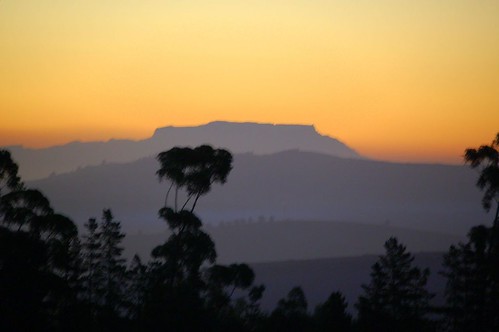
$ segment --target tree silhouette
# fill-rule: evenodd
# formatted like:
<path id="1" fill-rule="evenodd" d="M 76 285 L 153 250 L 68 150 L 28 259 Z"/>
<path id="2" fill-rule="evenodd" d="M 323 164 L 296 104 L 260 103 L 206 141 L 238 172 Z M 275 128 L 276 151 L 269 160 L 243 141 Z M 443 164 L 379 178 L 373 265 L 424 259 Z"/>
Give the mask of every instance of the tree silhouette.
<path id="1" fill-rule="evenodd" d="M 447 328 L 451 331 L 497 331 L 499 327 L 499 274 L 499 200 L 498 207 L 492 227 L 480 226 L 473 227 L 468 234 L 467 242 L 451 246 L 448 253 L 444 257 L 444 269 L 442 273 L 447 279 L 445 292 L 446 306 L 444 321 Z M 485 210 L 490 210 L 492 200 L 499 196 L 499 132 L 491 145 L 483 145 L 476 149 L 466 149 L 464 159 L 474 168 L 481 167 L 477 185 L 485 191 L 482 203 Z"/>
<path id="2" fill-rule="evenodd" d="M 167 205 L 168 195 L 173 186 L 175 187 L 175 198 L 174 211 L 177 212 L 178 191 L 183 188 L 187 193 L 187 198 L 180 210 L 183 210 L 191 199 L 195 198 L 190 211 L 193 212 L 200 196 L 204 195 L 211 189 L 211 185 L 217 182 L 222 184 L 226 182 L 227 177 L 232 168 L 232 157 L 231 153 L 223 149 L 214 149 L 208 145 L 203 145 L 193 149 L 186 147 L 176 147 L 164 152 L 158 154 L 157 158 L 161 165 L 157 173 L 160 180 L 166 179 L 171 181 L 171 185 L 166 195 L 165 202 L 165 208 Z"/>
<path id="3" fill-rule="evenodd" d="M 99 304 L 102 293 L 103 274 L 100 265 L 102 253 L 100 249 L 101 247 L 99 225 L 95 218 L 90 218 L 84 225 L 87 233 L 83 235 L 84 242 L 83 243 L 83 259 L 84 273 L 83 277 L 84 297 L 93 308 L 94 315 L 96 312 L 95 306 Z"/>
<path id="4" fill-rule="evenodd" d="M 151 273 L 150 286 L 146 293 L 146 299 L 144 309 L 145 320 L 159 328 L 167 326 L 176 331 L 187 331 L 208 330 L 216 325 L 213 317 L 209 317 L 210 310 L 207 306 L 204 296 L 208 287 L 202 271 L 202 267 L 207 268 L 216 261 L 215 244 L 207 233 L 202 230 L 202 221 L 193 213 L 199 198 L 209 192 L 213 183 L 225 183 L 231 169 L 232 156 L 228 151 L 204 145 L 194 148 L 174 148 L 159 154 L 157 158 L 161 165 L 157 173 L 160 181 L 165 179 L 172 182 L 166 194 L 164 207 L 160 209 L 159 215 L 168 225 L 171 231 L 171 235 L 165 243 L 153 249 L 152 254 L 154 261 L 150 268 Z M 173 188 L 175 193 L 173 207 L 168 206 L 168 196 Z M 179 191 L 184 191 L 187 196 L 179 209 Z M 192 205 L 188 210 L 187 206 L 192 200 Z"/>
<path id="5" fill-rule="evenodd" d="M 115 220 L 111 210 L 106 208 L 103 212 L 100 223 L 94 218 L 89 219 L 85 226 L 88 233 L 84 235 L 83 252 L 85 271 L 83 279 L 84 285 L 84 297 L 88 302 L 90 306 L 92 314 L 98 325 L 100 320 L 104 322 L 109 326 L 113 326 L 119 321 L 120 317 L 124 316 L 128 307 L 125 294 L 127 279 L 125 260 L 122 256 L 123 250 L 121 243 L 125 235 L 121 230 L 121 226 L 120 222 Z"/>
<path id="6" fill-rule="evenodd" d="M 103 301 L 104 307 L 112 313 L 118 315 L 123 311 L 124 287 L 126 279 L 126 269 L 125 260 L 122 255 L 124 249 L 121 244 L 125 236 L 121 231 L 121 226 L 120 222 L 115 220 L 113 215 L 110 209 L 104 209 L 102 217 L 100 238 L 101 246 L 100 248 L 102 253 L 101 258 L 101 264 L 103 272 L 104 282 L 104 288 Z"/>
<path id="7" fill-rule="evenodd" d="M 127 281 L 128 281 L 126 289 L 126 303 L 128 306 L 126 310 L 126 316 L 135 322 L 140 321 L 144 306 L 145 299 L 149 281 L 149 270 L 147 265 L 142 263 L 142 261 L 138 255 L 135 255 L 132 260 L 129 268 L 127 272 Z"/>
<path id="8" fill-rule="evenodd" d="M 207 279 L 209 286 L 209 295 L 210 299 L 216 307 L 221 308 L 229 304 L 236 289 L 248 289 L 253 283 L 255 276 L 251 268 L 246 264 L 232 264 L 228 266 L 220 265 L 215 265 L 206 270 Z"/>
<path id="9" fill-rule="evenodd" d="M 307 311 L 308 305 L 302 288 L 297 286 L 297 287 L 292 288 L 285 298 L 279 300 L 277 306 L 271 314 L 269 318 L 269 325 L 268 330 L 272 331 L 303 332 L 311 329 L 311 321 Z"/>
<path id="10" fill-rule="evenodd" d="M 201 283 L 200 268 L 204 262 L 214 263 L 216 258 L 215 245 L 208 234 L 201 229 L 202 223 L 193 211 L 200 196 L 206 194 L 210 189 L 212 184 L 216 182 L 224 183 L 231 169 L 232 156 L 228 151 L 221 149 L 214 149 L 207 144 L 193 149 L 176 147 L 159 154 L 157 159 L 160 163 L 160 168 L 157 172 L 160 180 L 167 179 L 172 183 L 166 195 L 165 206 L 159 212 L 159 216 L 167 222 L 172 234 L 164 244 L 155 248 L 152 253 L 153 258 L 161 261 L 156 270 L 158 275 L 162 275 L 161 281 L 170 288 L 187 281 L 192 284 L 193 288 L 198 288 Z M 178 192 L 181 188 L 185 190 L 188 195 L 181 209 L 177 209 L 178 199 Z M 167 206 L 167 197 L 173 185 L 175 189 L 175 202 L 173 208 Z M 185 210 L 186 205 L 194 197 L 194 202 L 190 210 Z"/>
<path id="11" fill-rule="evenodd" d="M 55 330 L 63 325 L 64 315 L 75 296 L 74 288 L 70 281 L 71 267 L 70 261 L 72 257 L 69 249 L 77 240 L 77 228 L 70 219 L 54 212 L 47 198 L 38 190 L 26 189 L 17 173 L 18 168 L 8 151 L 0 150 L 0 331 L 36 331 L 46 329 Z"/>
<path id="12" fill-rule="evenodd" d="M 478 149 L 472 148 L 466 149 L 464 158 L 466 162 L 470 163 L 471 167 L 474 168 L 481 166 L 480 175 L 477 182 L 477 186 L 481 189 L 486 189 L 482 201 L 483 207 L 488 211 L 491 207 L 491 203 L 494 198 L 499 198 L 499 133 L 498 133 L 493 141 L 490 145 L 481 145 Z M 498 202 L 498 207 L 495 219 L 497 222 L 499 210 L 499 200 Z"/>
<path id="13" fill-rule="evenodd" d="M 241 297 L 237 299 L 234 305 L 234 309 L 238 317 L 241 321 L 241 325 L 242 327 L 237 330 L 240 331 L 264 331 L 266 315 L 261 311 L 260 306 L 260 300 L 262 299 L 265 289 L 265 285 L 258 285 L 256 286 L 252 286 L 249 290 L 247 297 Z"/>
<path id="14" fill-rule="evenodd" d="M 325 332 L 329 331 L 344 332 L 352 331 L 352 319 L 351 315 L 347 313 L 347 304 L 344 296 L 339 292 L 332 292 L 326 302 L 317 306 L 313 316 L 315 323 L 317 332 Z"/>
<path id="15" fill-rule="evenodd" d="M 410 331 L 424 331 L 429 328 L 426 316 L 429 310 L 429 301 L 432 296 L 425 288 L 429 272 L 428 268 L 423 270 L 413 266 L 414 257 L 406 251 L 406 247 L 398 243 L 397 239 L 393 237 L 385 242 L 385 255 L 380 256 L 378 260 L 372 267 L 370 284 L 362 286 L 364 294 L 359 297 L 357 304 L 359 325 L 366 331 L 391 331 L 395 332 Z"/>
<path id="16" fill-rule="evenodd" d="M 468 235 L 468 241 L 451 247 L 449 251 L 444 257 L 444 269 L 443 274 L 447 279 L 445 294 L 447 308 L 445 320 L 446 326 L 450 331 L 462 332 L 467 331 L 479 331 L 490 332 L 499 330 L 499 229 L 496 225 L 492 227 L 478 226 L 472 228 Z"/>
<path id="17" fill-rule="evenodd" d="M 194 213 L 184 210 L 175 213 L 171 208 L 162 208 L 159 214 L 168 224 L 172 233 L 165 243 L 153 249 L 152 253 L 152 257 L 162 262 L 158 267 L 162 276 L 163 282 L 172 287 L 186 280 L 196 284 L 200 284 L 200 267 L 205 262 L 214 263 L 216 258 L 215 245 L 209 235 L 201 229 L 202 224 L 200 219 Z"/>
<path id="18" fill-rule="evenodd" d="M 9 151 L 5 150 L 0 150 L 0 197 L 3 197 L 7 193 L 11 191 L 17 191 L 22 189 L 23 185 L 19 176 L 18 175 L 18 166 L 13 160 Z"/>
<path id="19" fill-rule="evenodd" d="M 258 304 L 263 294 L 264 286 L 253 286 L 255 275 L 252 269 L 246 264 L 236 264 L 226 266 L 222 265 L 215 265 L 205 270 L 206 296 L 206 305 L 210 310 L 210 315 L 216 318 L 217 324 L 215 328 L 216 331 L 234 331 L 253 330 L 260 325 L 262 319 Z"/>
<path id="20" fill-rule="evenodd" d="M 202 221 L 193 213 L 199 198 L 209 192 L 213 183 L 225 183 L 232 166 L 232 155 L 226 150 L 212 148 L 206 145 L 195 148 L 175 148 L 158 155 L 161 166 L 157 173 L 161 179 L 167 179 L 172 183 L 159 215 L 172 231 L 167 241 L 152 251 L 152 260 L 147 266 L 136 256 L 133 260 L 130 269 L 126 270 L 121 243 L 124 237 L 119 221 L 115 220 L 110 210 L 104 210 L 100 222 L 91 217 L 84 226 L 86 231 L 80 243 L 75 224 L 68 218 L 54 212 L 49 201 L 40 191 L 26 188 L 17 174 L 17 166 L 7 151 L 0 150 L 0 331 L 135 331 L 259 331 L 264 327 L 264 314 L 260 311 L 259 304 L 265 287 L 252 285 L 256 276 L 247 264 L 215 265 L 217 255 L 214 242 L 202 228 Z M 291 291 L 287 299 L 281 301 L 277 311 L 292 318 L 293 323 L 310 325 L 303 292 L 298 288 Z M 170 189 L 175 189 L 175 201 L 173 207 L 167 205 Z M 182 190 L 187 195 L 179 207 L 179 194 Z"/>

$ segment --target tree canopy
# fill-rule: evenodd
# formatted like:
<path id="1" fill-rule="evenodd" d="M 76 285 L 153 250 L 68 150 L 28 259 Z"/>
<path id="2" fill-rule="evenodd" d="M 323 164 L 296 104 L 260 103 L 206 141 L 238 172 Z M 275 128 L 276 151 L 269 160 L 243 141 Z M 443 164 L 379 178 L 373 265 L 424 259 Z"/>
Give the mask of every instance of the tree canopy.
<path id="1" fill-rule="evenodd" d="M 432 296 L 426 289 L 426 285 L 429 274 L 429 269 L 421 269 L 413 265 L 414 258 L 396 238 L 392 237 L 384 243 L 385 255 L 380 256 L 378 260 L 372 267 L 370 284 L 362 285 L 365 294 L 360 296 L 357 305 L 359 312 L 359 324 L 366 331 L 380 332 L 397 331 L 424 331 L 427 326 L 427 316 L 429 309 L 429 301 Z"/>
<path id="2" fill-rule="evenodd" d="M 270 314 L 259 309 L 265 286 L 255 284 L 256 275 L 249 265 L 241 263 L 226 265 L 217 264 L 216 246 L 208 233 L 204 231 L 202 221 L 194 212 L 198 199 L 209 192 L 213 183 L 225 183 L 232 168 L 232 155 L 228 151 L 204 145 L 196 148 L 174 148 L 157 155 L 160 167 L 157 173 L 159 179 L 171 182 L 158 216 L 165 221 L 170 233 L 166 241 L 152 250 L 150 262 L 145 263 L 136 255 L 130 267 L 126 266 L 121 243 L 125 235 L 110 209 L 105 209 L 100 220 L 89 218 L 80 244 L 77 228 L 70 218 L 55 212 L 47 197 L 39 190 L 27 188 L 18 175 L 18 168 L 8 151 L 0 150 L 0 331 L 169 331 L 306 332 L 310 331 L 409 332 L 436 331 L 436 318 L 440 318 L 441 327 L 449 332 L 498 331 L 499 324 L 499 221 L 490 227 L 478 226 L 471 229 L 466 242 L 452 246 L 444 257 L 445 305 L 431 312 L 430 301 L 433 296 L 426 288 L 430 270 L 414 266 L 414 256 L 394 237 L 384 243 L 385 252 L 372 266 L 369 283 L 362 285 L 363 292 L 356 305 L 358 316 L 355 320 L 347 310 L 346 298 L 339 292 L 334 292 L 310 314 L 305 294 L 300 286 L 295 287 L 281 300 Z M 492 200 L 498 196 L 499 133 L 492 144 L 466 150 L 465 159 L 474 168 L 481 167 L 477 185 L 485 191 L 482 203 L 486 209 L 490 209 Z M 175 195 L 174 203 L 168 202 L 168 196 L 173 188 Z M 179 203 L 179 196 L 186 199 Z"/>
<path id="3" fill-rule="evenodd" d="M 483 206 L 487 211 L 491 209 L 491 204 L 494 199 L 499 199 L 499 132 L 490 145 L 482 145 L 478 148 L 470 148 L 466 149 L 464 158 L 466 162 L 470 164 L 472 168 L 477 168 L 481 166 L 480 175 L 477 181 L 477 185 L 480 189 L 485 190 L 482 202 Z"/>
<path id="4" fill-rule="evenodd" d="M 185 189 L 188 196 L 181 209 L 182 211 L 193 197 L 194 201 L 190 210 L 193 211 L 200 196 L 204 195 L 211 189 L 211 185 L 217 182 L 222 184 L 226 182 L 228 175 L 232 168 L 232 157 L 231 153 L 223 149 L 214 149 L 208 145 L 202 145 L 196 148 L 182 147 L 176 147 L 164 152 L 159 153 L 157 158 L 160 163 L 160 168 L 157 172 L 160 181 L 164 179 L 170 180 L 173 187 L 174 185 L 176 190 L 174 211 L 178 210 L 177 201 L 178 189 Z M 165 198 L 165 207 L 167 204 L 168 194 L 171 188 L 171 186 Z"/>

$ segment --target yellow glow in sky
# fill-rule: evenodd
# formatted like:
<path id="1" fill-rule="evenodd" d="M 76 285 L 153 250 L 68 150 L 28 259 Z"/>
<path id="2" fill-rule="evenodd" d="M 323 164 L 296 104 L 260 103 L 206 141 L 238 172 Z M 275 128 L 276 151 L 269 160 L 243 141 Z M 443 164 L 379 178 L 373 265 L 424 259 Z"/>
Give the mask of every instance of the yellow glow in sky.
<path id="1" fill-rule="evenodd" d="M 383 160 L 461 163 L 464 148 L 490 142 L 499 130 L 499 0 L 356 0 L 256 0 L 252 1 L 82 0 L 0 0 L 0 146 L 19 144 L 34 147 L 49 146 L 75 140 L 106 140 L 112 138 L 146 139 L 158 127 L 169 125 L 195 125 L 217 120 L 280 123 L 314 124 L 320 133 L 336 137 L 366 156 Z"/>

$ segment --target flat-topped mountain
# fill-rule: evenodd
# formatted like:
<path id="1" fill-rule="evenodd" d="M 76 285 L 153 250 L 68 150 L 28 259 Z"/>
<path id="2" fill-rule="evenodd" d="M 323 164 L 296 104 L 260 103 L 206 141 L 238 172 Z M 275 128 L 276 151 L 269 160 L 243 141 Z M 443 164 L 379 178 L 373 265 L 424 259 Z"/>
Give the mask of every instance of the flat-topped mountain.
<path id="1" fill-rule="evenodd" d="M 195 146 L 203 144 L 209 144 L 227 149 L 233 153 L 241 153 L 268 154 L 293 149 L 304 151 L 317 152 L 344 158 L 360 158 L 356 152 L 341 142 L 328 136 L 320 135 L 313 126 L 301 125 L 282 125 L 250 123 L 212 122 L 205 125 L 190 127 L 175 127 L 171 126 L 157 129 L 152 137 L 144 140 L 135 141 L 129 140 L 112 140 L 105 142 L 74 142 L 64 145 L 40 149 L 31 149 L 18 146 L 7 147 L 20 167 L 20 175 L 27 180 L 44 178 L 52 174 L 58 174 L 76 170 L 81 167 L 96 165 L 112 162 L 130 162 L 145 157 L 154 156 L 158 153 L 169 149 L 175 146 Z"/>
<path id="2" fill-rule="evenodd" d="M 191 146 L 206 143 L 227 149 L 234 153 L 242 153 L 251 152 L 255 154 L 268 154 L 295 149 L 304 151 L 317 152 L 344 158 L 356 158 L 360 157 L 356 152 L 339 141 L 328 136 L 320 135 L 312 125 L 292 125 L 244 123 L 236 123 L 217 121 L 203 126 L 193 127 L 168 127 L 157 129 L 151 139 L 161 148 L 164 142 L 169 142 L 175 145 L 186 145 Z"/>

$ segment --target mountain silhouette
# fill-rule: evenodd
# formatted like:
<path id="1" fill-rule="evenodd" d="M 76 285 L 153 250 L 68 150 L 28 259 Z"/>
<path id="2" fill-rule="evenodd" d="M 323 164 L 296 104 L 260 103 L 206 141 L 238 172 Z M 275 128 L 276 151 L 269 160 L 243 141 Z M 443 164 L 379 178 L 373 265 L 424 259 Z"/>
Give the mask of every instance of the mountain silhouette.
<path id="1" fill-rule="evenodd" d="M 328 155 L 294 150 L 267 155 L 239 154 L 234 155 L 233 170 L 224 186 L 214 186 L 210 194 L 200 199 L 196 212 L 205 223 L 240 220 L 253 221 L 264 218 L 270 220 L 295 220 L 340 221 L 379 225 L 385 225 L 462 235 L 473 225 L 490 222 L 490 218 L 480 206 L 481 192 L 475 187 L 476 173 L 464 166 L 389 163 L 359 159 L 346 159 Z M 70 216 L 81 226 L 89 217 L 98 215 L 103 208 L 112 208 L 126 231 L 163 231 L 167 227 L 157 219 L 157 211 L 163 204 L 168 185 L 159 182 L 155 173 L 160 164 L 152 157 L 124 164 L 108 164 L 83 168 L 77 171 L 30 182 L 29 186 L 41 189 L 50 199 L 56 208 Z"/>
<path id="2" fill-rule="evenodd" d="M 292 149 L 298 149 L 304 151 L 318 152 L 345 158 L 360 158 L 359 154 L 341 142 L 328 136 L 320 135 L 313 126 L 301 125 L 283 125 L 223 122 L 218 121 L 199 126 L 189 127 L 175 127 L 171 126 L 157 129 L 152 137 L 140 141 L 124 140 L 112 140 L 105 142 L 74 142 L 63 145 L 41 149 L 30 149 L 19 146 L 6 147 L 12 154 L 20 168 L 20 173 L 23 179 L 40 179 L 53 174 L 58 174 L 76 170 L 81 167 L 105 163 L 134 161 L 141 158 L 152 156 L 176 146 L 197 146 L 203 144 L 209 144 L 227 149 L 233 153 L 240 153 L 251 152 L 257 154 L 267 154 Z"/>

